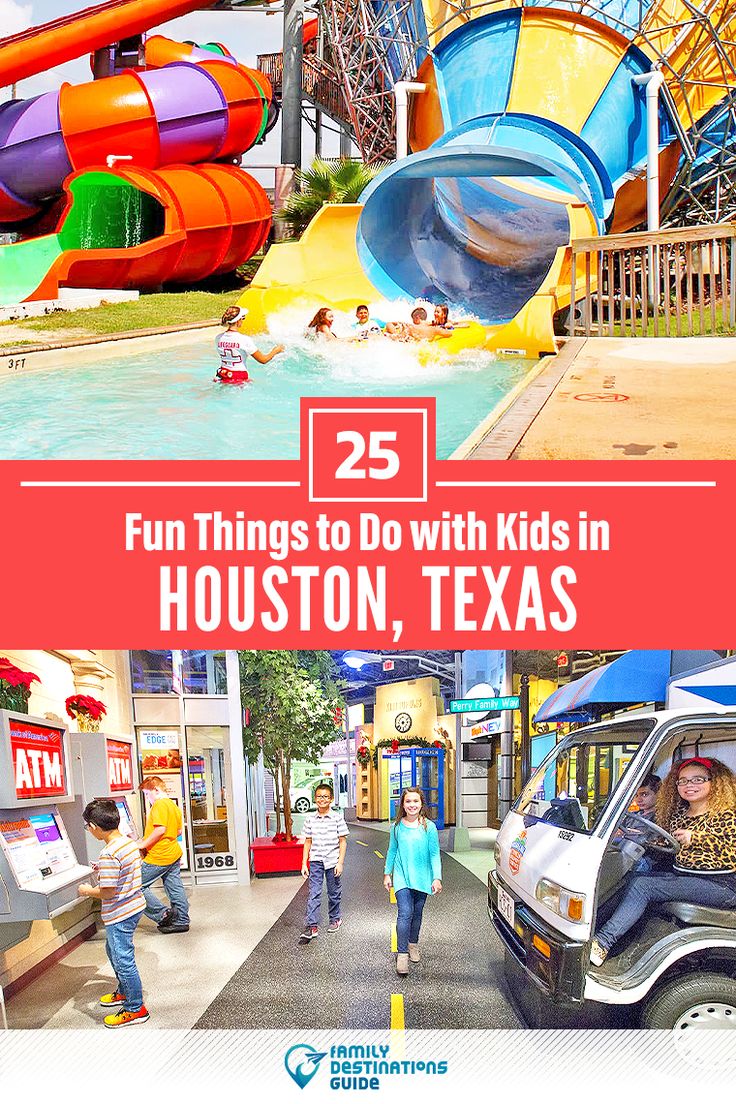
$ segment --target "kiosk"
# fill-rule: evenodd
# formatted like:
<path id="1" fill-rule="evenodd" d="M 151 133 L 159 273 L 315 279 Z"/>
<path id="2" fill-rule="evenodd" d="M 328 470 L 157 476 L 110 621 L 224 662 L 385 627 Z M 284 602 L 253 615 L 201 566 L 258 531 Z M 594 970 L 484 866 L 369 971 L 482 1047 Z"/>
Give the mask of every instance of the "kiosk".
<path id="1" fill-rule="evenodd" d="M 103 845 L 85 830 L 82 813 L 87 804 L 94 799 L 103 798 L 114 800 L 120 814 L 120 832 L 136 840 L 140 835 L 140 824 L 131 807 L 139 804 L 128 800 L 136 791 L 138 781 L 134 737 L 97 733 L 71 733 L 74 786 L 76 796 L 73 816 L 67 818 L 70 837 L 78 854 L 87 862 L 96 862 Z"/>
<path id="2" fill-rule="evenodd" d="M 64 725 L 0 709 L 0 921 L 12 922 L 54 918 L 79 902 L 77 886 L 89 878 L 91 868 L 80 863 L 57 806 L 74 802 L 69 735 Z"/>

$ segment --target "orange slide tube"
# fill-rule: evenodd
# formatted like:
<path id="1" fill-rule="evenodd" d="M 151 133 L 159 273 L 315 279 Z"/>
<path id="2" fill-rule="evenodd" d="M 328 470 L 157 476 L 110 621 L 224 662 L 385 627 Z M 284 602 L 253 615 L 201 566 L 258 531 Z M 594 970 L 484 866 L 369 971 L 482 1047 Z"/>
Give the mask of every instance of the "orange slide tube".
<path id="1" fill-rule="evenodd" d="M 8 85 L 125 38 L 135 35 L 173 19 L 209 6 L 201 0 L 107 0 L 107 2 L 61 18 L 40 26 L 0 40 L 0 86 Z"/>
<path id="2" fill-rule="evenodd" d="M 164 210 L 164 226 L 162 235 L 142 244 L 122 249 L 69 249 L 60 256 L 42 289 L 46 296 L 54 297 L 59 285 L 82 287 L 119 288 L 151 287 L 165 282 L 188 283 L 231 270 L 239 263 L 263 246 L 270 227 L 271 211 L 267 195 L 257 182 L 231 165 L 177 166 L 154 171 L 120 166 L 105 173 L 123 179 L 137 189 L 154 197 Z M 66 184 L 68 198 L 62 224 L 72 205 L 71 187 L 76 179 L 85 176 L 83 171 L 70 177 Z"/>
<path id="3" fill-rule="evenodd" d="M 153 68 L 160 68 L 176 62 L 193 62 L 206 71 L 214 78 L 222 90 L 228 105 L 228 133 L 224 143 L 218 154 L 218 160 L 239 156 L 244 149 L 249 149 L 258 138 L 262 122 L 264 99 L 270 103 L 273 93 L 267 77 L 258 71 L 195 47 L 188 43 L 180 43 L 162 36 L 152 36 L 146 40 L 145 51 L 146 64 Z"/>

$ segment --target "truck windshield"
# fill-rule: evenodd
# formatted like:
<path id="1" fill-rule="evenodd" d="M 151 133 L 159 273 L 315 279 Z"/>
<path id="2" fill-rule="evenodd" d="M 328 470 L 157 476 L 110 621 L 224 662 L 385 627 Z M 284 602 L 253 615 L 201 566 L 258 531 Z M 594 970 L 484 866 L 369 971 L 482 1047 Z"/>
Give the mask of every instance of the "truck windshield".
<path id="1" fill-rule="evenodd" d="M 542 763 L 523 790 L 514 808 L 517 813 L 578 833 L 591 834 L 612 798 L 637 750 L 651 732 L 655 723 L 652 718 L 642 718 L 630 723 L 582 729 L 564 738 Z"/>

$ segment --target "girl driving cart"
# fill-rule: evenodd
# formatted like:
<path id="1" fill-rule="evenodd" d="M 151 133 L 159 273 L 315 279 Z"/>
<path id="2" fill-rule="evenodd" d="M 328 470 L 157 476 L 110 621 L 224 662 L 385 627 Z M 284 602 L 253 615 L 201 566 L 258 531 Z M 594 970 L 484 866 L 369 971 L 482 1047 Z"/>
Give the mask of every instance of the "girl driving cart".
<path id="1" fill-rule="evenodd" d="M 672 871 L 638 875 L 631 878 L 615 911 L 597 932 L 591 947 L 591 964 L 601 966 L 613 948 L 655 902 L 682 901 L 717 909 L 736 909 L 736 775 L 718 759 L 693 757 L 673 765 L 657 796 L 656 815 L 657 824 L 666 829 L 677 846 Z"/>

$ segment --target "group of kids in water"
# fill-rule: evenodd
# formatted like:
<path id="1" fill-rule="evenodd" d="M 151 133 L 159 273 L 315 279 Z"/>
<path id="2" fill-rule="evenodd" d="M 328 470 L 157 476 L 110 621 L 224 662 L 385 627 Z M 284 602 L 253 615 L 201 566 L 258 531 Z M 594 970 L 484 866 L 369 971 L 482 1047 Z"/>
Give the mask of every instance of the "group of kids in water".
<path id="1" fill-rule="evenodd" d="M 426 308 L 418 305 L 411 311 L 411 322 L 395 321 L 386 323 L 371 316 L 367 305 L 361 304 L 355 309 L 355 321 L 347 341 L 358 342 L 385 337 L 398 342 L 429 341 L 450 337 L 454 329 L 468 324 L 449 321 L 449 308 L 444 304 L 433 307 L 433 320 L 429 322 Z M 220 322 L 227 328 L 215 339 L 220 362 L 215 378 L 226 383 L 248 382 L 247 357 L 251 356 L 258 364 L 265 364 L 284 351 L 284 345 L 277 345 L 267 353 L 262 352 L 248 335 L 241 333 L 239 327 L 249 312 L 246 307 L 230 306 L 224 313 Z M 327 307 L 322 307 L 316 313 L 307 328 L 305 336 L 322 341 L 341 340 L 333 331 L 334 311 Z"/>
<path id="2" fill-rule="evenodd" d="M 355 314 L 356 318 L 349 341 L 364 341 L 374 337 L 384 336 L 401 342 L 414 341 L 430 341 L 449 337 L 454 329 L 467 323 L 449 322 L 449 308 L 444 304 L 433 307 L 433 320 L 429 322 L 426 308 L 418 305 L 411 311 L 411 322 L 395 321 L 386 323 L 376 318 L 371 318 L 368 305 L 362 304 L 356 307 Z M 306 335 L 329 340 L 340 340 L 333 331 L 334 313 L 330 308 L 323 307 L 319 309 L 309 324 Z"/>

